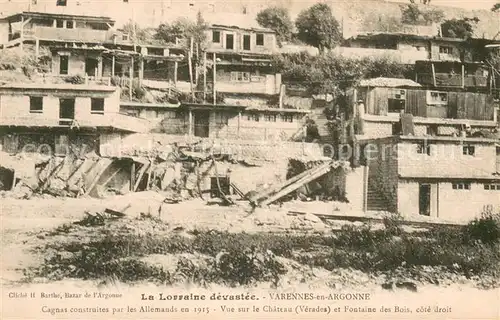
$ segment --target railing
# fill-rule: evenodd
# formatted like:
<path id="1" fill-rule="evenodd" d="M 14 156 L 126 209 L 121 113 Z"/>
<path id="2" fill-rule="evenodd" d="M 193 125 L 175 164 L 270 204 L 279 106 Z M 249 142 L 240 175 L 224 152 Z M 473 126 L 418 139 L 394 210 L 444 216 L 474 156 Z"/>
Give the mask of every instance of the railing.
<path id="1" fill-rule="evenodd" d="M 440 86 L 461 87 L 462 85 L 462 75 L 460 74 L 436 73 L 436 85 Z M 464 87 L 487 87 L 487 77 L 481 76 L 469 75 L 464 76 Z M 433 84 L 433 77 L 432 73 L 417 73 L 417 82 L 423 84 Z"/>
<path id="2" fill-rule="evenodd" d="M 71 29 L 37 26 L 32 29 L 28 29 L 23 31 L 24 37 L 29 38 L 35 37 L 41 39 L 52 39 L 73 41 L 86 42 L 90 42 L 101 43 L 109 40 L 109 32 L 104 30 L 80 29 L 79 28 Z"/>

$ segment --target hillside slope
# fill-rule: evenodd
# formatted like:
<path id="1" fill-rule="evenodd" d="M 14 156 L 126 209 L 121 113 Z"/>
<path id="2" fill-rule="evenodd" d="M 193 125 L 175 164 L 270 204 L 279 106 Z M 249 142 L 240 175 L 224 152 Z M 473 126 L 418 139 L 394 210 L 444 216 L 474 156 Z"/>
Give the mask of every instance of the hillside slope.
<path id="1" fill-rule="evenodd" d="M 222 21 L 226 18 L 228 13 L 237 14 L 242 14 L 243 19 L 255 19 L 256 14 L 261 10 L 272 5 L 280 5 L 289 9 L 294 19 L 300 11 L 319 1 L 289 0 L 253 0 L 249 1 L 237 0 L 158 0 L 149 2 L 146 7 L 143 0 L 129 0 L 128 4 L 120 0 L 110 0 L 106 1 L 84 0 L 79 1 L 80 5 L 70 4 L 66 7 L 55 7 L 55 1 L 40 0 L 37 5 L 30 5 L 31 0 L 21 0 L 13 2 L 6 0 L 0 0 L 0 16 L 4 16 L 20 10 L 26 10 L 99 15 L 108 14 L 117 20 L 118 26 L 133 18 L 142 26 L 156 26 L 162 22 L 171 21 L 180 16 L 194 17 L 199 10 L 204 14 L 219 15 Z M 407 6 L 408 2 L 388 2 L 380 0 L 331 0 L 326 2 L 331 6 L 336 17 L 343 24 L 346 35 L 359 31 L 384 31 L 382 29 L 388 29 L 385 31 L 396 31 L 393 26 L 401 20 L 401 7 Z M 434 8 L 443 10 L 446 19 L 478 16 L 480 20 L 476 28 L 476 37 L 493 38 L 500 29 L 500 20 L 499 15 L 488 10 L 468 10 L 446 6 L 426 6 L 426 8 Z"/>

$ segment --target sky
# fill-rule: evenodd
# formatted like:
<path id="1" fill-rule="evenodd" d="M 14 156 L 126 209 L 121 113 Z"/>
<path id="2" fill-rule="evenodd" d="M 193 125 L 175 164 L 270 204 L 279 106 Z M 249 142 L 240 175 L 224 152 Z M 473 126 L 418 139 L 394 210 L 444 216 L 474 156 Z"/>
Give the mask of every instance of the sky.
<path id="1" fill-rule="evenodd" d="M 471 10 L 474 9 L 490 9 L 496 2 L 500 2 L 500 0 L 447 0 L 431 0 L 431 4 L 438 5 L 448 6 L 459 7 Z M 0 6 L 2 2 L 6 3 L 11 2 L 11 3 L 20 2 L 26 2 L 26 0 L 0 0 Z M 385 0 L 387 1 L 396 2 L 400 2 L 404 3 L 410 1 L 402 0 Z M 300 0 L 298 1 L 311 2 L 318 2 L 313 0 Z M 241 3 L 250 2 L 253 0 L 240 0 Z M 46 1 L 50 2 L 56 0 L 38 0 L 42 2 Z M 104 2 L 107 1 L 114 1 L 112 0 L 100 0 Z M 141 0 L 146 3 L 148 0 Z M 155 0 L 149 0 L 149 1 L 155 2 Z M 421 0 L 415 0 L 417 3 Z"/>

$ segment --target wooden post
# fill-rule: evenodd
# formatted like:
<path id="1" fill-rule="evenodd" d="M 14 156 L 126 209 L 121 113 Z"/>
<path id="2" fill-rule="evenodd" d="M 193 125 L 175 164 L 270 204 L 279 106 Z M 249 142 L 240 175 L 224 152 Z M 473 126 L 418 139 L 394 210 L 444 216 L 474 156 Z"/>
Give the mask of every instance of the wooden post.
<path id="1" fill-rule="evenodd" d="M 142 82 L 144 75 L 144 60 L 142 57 L 140 60 L 139 78 L 139 82 L 142 86 Z"/>
<path id="2" fill-rule="evenodd" d="M 192 136 L 192 133 L 193 129 L 192 131 L 193 119 L 192 111 L 190 108 L 188 115 L 188 135 L 191 136 Z"/>
<path id="3" fill-rule="evenodd" d="M 136 164 L 137 163 L 133 162 L 131 168 L 130 186 L 130 191 L 134 191 L 135 180 L 136 170 Z"/>
<path id="4" fill-rule="evenodd" d="M 21 15 L 21 20 L 20 37 L 20 46 L 21 50 L 23 50 L 24 34 L 24 17 L 25 16 Z"/>
<path id="5" fill-rule="evenodd" d="M 462 62 L 461 78 L 461 82 L 462 88 L 465 88 L 465 66 Z"/>
<path id="6" fill-rule="evenodd" d="M 237 137 L 239 140 L 240 136 L 240 127 L 242 115 L 241 111 L 239 111 L 238 114 L 237 130 Z"/>
<path id="7" fill-rule="evenodd" d="M 112 70 L 111 72 L 113 78 L 115 75 L 115 62 L 116 64 L 115 59 L 115 55 L 113 55 L 112 58 Z"/>
<path id="8" fill-rule="evenodd" d="M 131 102 L 132 100 L 132 95 L 133 79 L 134 61 L 133 55 L 131 58 L 131 62 L 129 74 L 129 96 Z"/>
<path id="9" fill-rule="evenodd" d="M 35 55 L 38 60 L 39 55 L 39 51 L 40 43 L 38 37 L 35 41 Z"/>
<path id="10" fill-rule="evenodd" d="M 190 82 L 190 87 L 191 95 L 193 99 L 193 103 L 194 102 L 195 96 L 193 88 L 193 84 L 192 63 L 192 51 L 193 41 L 193 37 L 191 37 L 191 42 L 190 51 L 188 54 L 188 63 Z"/>
<path id="11" fill-rule="evenodd" d="M 213 105 L 216 105 L 216 53 L 213 53 Z"/>
<path id="12" fill-rule="evenodd" d="M 97 75 L 95 75 L 99 78 L 102 78 L 103 72 L 103 60 L 101 56 L 99 56 L 98 60 Z"/>
<path id="13" fill-rule="evenodd" d="M 203 70 L 204 74 L 203 79 L 203 98 L 204 102 L 206 102 L 207 84 L 207 54 L 205 50 L 203 53 Z"/>
<path id="14" fill-rule="evenodd" d="M 434 63 L 431 63 L 432 72 L 433 82 L 433 86 L 436 87 L 436 79 L 435 68 Z"/>
<path id="15" fill-rule="evenodd" d="M 174 86 L 176 86 L 177 82 L 178 67 L 178 63 L 176 60 L 174 63 Z"/>

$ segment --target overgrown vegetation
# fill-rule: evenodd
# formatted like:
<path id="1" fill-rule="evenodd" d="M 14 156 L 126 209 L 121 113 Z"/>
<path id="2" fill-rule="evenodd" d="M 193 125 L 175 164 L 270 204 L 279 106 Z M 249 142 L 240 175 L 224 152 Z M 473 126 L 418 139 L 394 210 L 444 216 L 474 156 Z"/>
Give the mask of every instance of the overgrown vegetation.
<path id="1" fill-rule="evenodd" d="M 452 19 L 447 20 L 441 24 L 442 35 L 440 36 L 446 37 L 467 39 L 472 37 L 474 34 L 474 27 L 480 20 L 476 17 L 472 18 Z"/>
<path id="2" fill-rule="evenodd" d="M 329 5 L 322 3 L 318 3 L 303 11 L 299 14 L 295 22 L 297 30 L 297 38 L 305 43 L 318 48 L 320 52 L 324 52 L 328 49 L 331 49 L 338 45 L 342 39 L 342 35 L 338 21 L 334 17 Z"/>
<path id="3" fill-rule="evenodd" d="M 307 89 L 311 94 L 336 93 L 342 93 L 347 89 L 363 78 L 386 77 L 404 78 L 410 76 L 412 72 L 412 66 L 403 65 L 394 60 L 389 57 L 362 58 L 362 59 L 349 58 L 332 53 L 328 53 L 320 56 L 312 56 L 305 52 L 296 54 L 274 56 L 274 63 L 275 71 L 281 73 L 283 81 L 292 85 L 297 85 Z"/>
<path id="4" fill-rule="evenodd" d="M 402 8 L 402 13 L 401 22 L 405 24 L 414 25 L 430 25 L 433 23 L 438 23 L 444 19 L 444 11 L 436 9 L 432 9 L 420 10 L 419 6 L 413 3 L 408 5 L 403 9 Z"/>
<path id="5" fill-rule="evenodd" d="M 22 73 L 26 78 L 30 79 L 38 73 L 47 73 L 50 69 L 51 54 L 49 50 L 45 48 L 41 48 L 38 57 L 36 55 L 33 49 L 27 46 L 24 51 L 19 48 L 13 48 L 0 50 L 0 71 L 9 71 Z M 18 81 L 22 81 L 24 79 L 18 79 Z"/>
<path id="6" fill-rule="evenodd" d="M 498 287 L 500 272 L 500 219 L 498 214 L 486 213 L 482 217 L 461 228 L 440 226 L 418 232 L 408 233 L 402 227 L 400 215 L 390 216 L 385 219 L 383 229 L 374 229 L 369 225 L 360 226 L 346 225 L 338 232 L 330 235 L 294 234 L 252 234 L 209 231 L 194 231 L 188 236 L 165 233 L 166 227 L 161 221 L 144 216 L 137 220 L 124 224 L 118 220 L 101 225 L 86 227 L 74 225 L 55 230 L 50 236 L 63 234 L 67 237 L 83 228 L 92 234 L 87 241 L 69 241 L 51 242 L 39 249 L 47 256 L 45 263 L 39 268 L 26 270 L 27 277 L 45 277 L 53 280 L 65 278 L 100 279 L 113 279 L 126 282 L 149 281 L 164 284 L 186 281 L 200 285 L 208 285 L 214 283 L 231 286 L 252 285 L 258 282 L 268 282 L 275 286 L 279 283 L 281 277 L 290 271 L 285 260 L 298 262 L 305 266 L 319 267 L 334 271 L 339 268 L 353 268 L 368 274 L 381 275 L 391 278 L 405 276 L 414 281 L 438 283 L 445 278 L 461 277 L 478 281 L 477 285 Z M 152 227 L 154 231 L 137 234 L 130 233 L 130 224 Z M 177 260 L 168 258 L 169 265 L 161 264 L 163 255 L 177 255 Z M 161 263 L 152 263 L 149 257 L 155 257 Z"/>
<path id="7" fill-rule="evenodd" d="M 282 7 L 270 7 L 263 10 L 258 13 L 256 19 L 260 26 L 274 30 L 276 34 L 278 44 L 281 44 L 283 42 L 292 40 L 293 27 L 293 23 L 291 19 L 290 15 L 287 9 Z"/>

